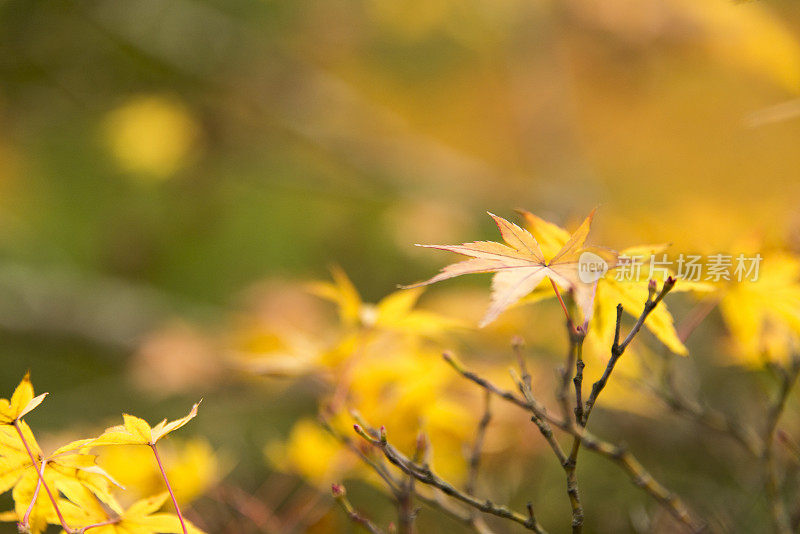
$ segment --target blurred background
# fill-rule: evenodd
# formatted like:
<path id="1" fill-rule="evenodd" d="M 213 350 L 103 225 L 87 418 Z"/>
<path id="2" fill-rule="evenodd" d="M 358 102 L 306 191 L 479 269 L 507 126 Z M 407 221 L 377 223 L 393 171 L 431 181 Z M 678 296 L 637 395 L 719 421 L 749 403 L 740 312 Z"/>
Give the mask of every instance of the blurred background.
<path id="1" fill-rule="evenodd" d="M 387 523 L 394 513 L 372 480 L 344 468 L 331 474 L 327 437 L 312 426 L 321 399 L 330 397 L 338 361 L 326 360 L 324 373 L 311 372 L 321 353 L 337 346 L 335 308 L 307 292 L 305 283 L 345 271 L 365 303 L 377 301 L 403 284 L 429 277 L 451 257 L 411 246 L 415 243 L 453 243 L 496 236 L 487 210 L 515 221 L 514 208 L 524 208 L 571 231 L 594 206 L 600 206 L 591 241 L 619 248 L 646 243 L 670 243 L 673 251 L 698 253 L 772 251 L 791 256 L 800 249 L 800 4 L 791 0 L 740 2 L 724 0 L 126 0 L 55 0 L 48 2 L 0 0 L 0 395 L 6 397 L 28 369 L 37 390 L 51 395 L 28 419 L 43 445 L 98 432 L 129 411 L 154 422 L 184 415 L 193 401 L 204 398 L 199 417 L 166 443 L 192 519 L 209 532 L 347 532 L 352 529 L 328 496 L 329 483 L 353 478 L 352 500 L 364 512 Z M 768 529 L 755 475 L 733 475 L 729 466 L 744 457 L 676 418 L 654 426 L 651 409 L 638 409 L 636 400 L 623 415 L 598 414 L 598 427 L 627 442 L 690 497 L 714 495 L 700 509 L 752 533 Z M 426 344 L 430 357 L 403 372 L 439 369 L 438 349 L 456 347 L 506 380 L 514 333 L 543 353 L 541 379 L 549 381 L 566 341 L 559 330 L 542 334 L 535 320 L 561 322 L 553 302 L 514 311 L 506 322 L 480 334 L 474 327 L 488 302 L 487 278 L 472 277 L 429 290 L 422 303 L 461 324 L 453 336 Z M 499 416 L 513 444 L 497 438 L 482 491 L 519 507 L 532 498 L 550 532 L 566 532 L 569 523 L 561 476 L 523 414 Z M 589 532 L 656 531 L 660 515 L 610 464 L 586 457 L 584 494 Z M 689 345 L 689 375 L 718 378 L 705 392 L 731 403 L 731 392 L 755 381 L 754 398 L 769 390 L 769 378 L 727 359 L 732 335 L 715 310 Z M 457 464 L 474 431 L 477 409 L 456 417 L 440 405 L 442 421 L 454 421 L 448 458 Z M 420 532 L 462 527 L 424 510 Z M 695 308 L 694 299 L 679 295 L 673 310 L 677 324 Z M 241 365 L 242 354 L 279 354 L 267 363 Z M 461 383 L 451 402 L 464 395 L 479 407 L 480 393 Z M 751 513 L 739 524 L 723 511 L 734 505 Z M 148 492 L 145 473 L 132 473 L 132 486 Z M 106 453 L 107 465 L 125 464 L 125 454 Z M 501 454 L 512 446 L 524 451 L 511 462 Z M 379 401 L 362 391 L 367 406 Z"/>

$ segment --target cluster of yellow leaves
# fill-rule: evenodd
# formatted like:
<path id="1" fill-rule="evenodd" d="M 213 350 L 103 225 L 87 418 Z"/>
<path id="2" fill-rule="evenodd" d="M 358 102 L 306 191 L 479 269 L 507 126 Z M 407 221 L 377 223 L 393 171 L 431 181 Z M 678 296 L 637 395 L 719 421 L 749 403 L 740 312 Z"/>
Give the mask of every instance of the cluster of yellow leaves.
<path id="1" fill-rule="evenodd" d="M 738 363 L 750 366 L 762 364 L 766 361 L 785 363 L 791 353 L 800 350 L 800 257 L 784 251 L 764 254 L 758 280 L 738 283 L 732 282 L 722 285 L 712 297 L 717 301 L 733 342 L 732 351 L 724 351 L 733 357 L 732 363 Z"/>
<path id="2" fill-rule="evenodd" d="M 167 492 L 136 502 L 123 511 L 114 510 L 112 514 L 95 499 L 91 499 L 87 493 L 77 499 L 77 504 L 70 501 L 63 503 L 63 514 L 68 523 L 86 525 L 98 525 L 90 530 L 96 534 L 152 534 L 157 533 L 170 534 L 183 532 L 179 518 L 175 514 L 165 513 L 159 513 L 169 496 Z M 202 534 L 201 530 L 185 520 L 187 532 L 194 534 Z"/>
<path id="3" fill-rule="evenodd" d="M 607 350 L 614 336 L 616 304 L 621 303 L 628 314 L 638 316 L 648 293 L 648 278 L 616 279 L 614 269 L 618 267 L 617 254 L 594 247 L 585 246 L 594 212 L 593 211 L 573 234 L 526 211 L 521 211 L 528 229 L 524 229 L 502 218 L 491 214 L 506 244 L 485 241 L 455 245 L 422 245 L 471 256 L 471 259 L 447 266 L 436 276 L 421 284 L 428 284 L 463 274 L 490 272 L 496 273 L 492 281 L 492 306 L 482 322 L 482 326 L 496 319 L 500 313 L 520 301 L 529 303 L 556 295 L 549 286 L 539 286 L 543 279 L 548 278 L 565 291 L 571 291 L 589 327 L 589 339 L 598 343 Z M 661 305 L 650 314 L 644 325 L 669 348 L 680 355 L 688 352 L 674 329 L 674 321 L 666 305 Z M 578 270 L 580 257 L 587 252 L 598 255 L 608 266 L 610 272 L 589 284 L 580 279 Z M 664 250 L 666 245 L 635 246 L 624 250 L 618 257 L 636 257 L 645 262 L 653 255 Z M 710 290 L 710 286 L 681 280 L 676 286 L 677 291 Z"/>
<path id="4" fill-rule="evenodd" d="M 190 503 L 213 486 L 222 477 L 225 458 L 220 459 L 206 440 L 197 438 L 186 441 L 172 439 L 159 442 L 159 453 L 163 461 L 166 473 L 179 504 Z M 115 445 L 99 448 L 97 454 L 97 463 L 126 489 L 117 496 L 122 503 L 128 503 L 154 495 L 162 491 L 164 483 L 160 472 L 152 457 L 152 452 L 148 448 L 134 445 Z"/>
<path id="5" fill-rule="evenodd" d="M 196 415 L 197 404 L 187 416 L 172 422 L 163 421 L 154 427 L 135 417 L 124 414 L 124 425 L 109 428 L 97 438 L 76 440 L 46 455 L 41 449 L 33 433 L 23 418 L 43 401 L 46 394 L 35 396 L 30 377 L 26 374 L 9 399 L 0 399 L 0 493 L 12 490 L 14 510 L 0 514 L 0 520 L 17 521 L 23 529 L 34 534 L 44 532 L 49 524 L 60 524 L 69 532 L 78 532 L 87 527 L 102 534 L 121 533 L 151 534 L 183 532 L 180 520 L 174 514 L 156 513 L 162 506 L 167 494 L 142 500 L 124 510 L 111 490 L 119 483 L 97 463 L 97 457 L 89 451 L 96 446 L 134 444 L 155 446 L 156 442 L 168 433 L 183 426 Z M 196 534 L 202 532 L 186 521 L 188 530 Z"/>
<path id="6" fill-rule="evenodd" d="M 617 304 L 622 304 L 625 312 L 630 316 L 638 317 L 648 294 L 648 277 L 617 277 L 614 269 L 622 266 L 613 266 L 606 275 L 598 280 L 593 309 L 593 318 L 589 326 L 588 343 L 597 347 L 598 351 L 607 353 L 613 341 Z M 678 336 L 674 324 L 674 320 L 666 303 L 662 303 L 649 314 L 645 325 L 666 347 L 677 354 L 686 355 L 688 350 Z M 544 254 L 548 257 L 565 244 L 569 239 L 570 235 L 565 229 L 542 219 L 525 210 L 522 214 L 528 229 L 541 246 Z M 667 248 L 666 244 L 632 246 L 619 252 L 620 257 L 638 258 L 646 266 L 651 257 L 662 252 Z M 706 292 L 712 289 L 708 284 L 679 280 L 673 291 L 683 291 Z M 552 296 L 552 292 L 546 291 L 532 294 L 528 300 L 536 300 Z M 655 280 L 660 284 L 664 280 Z"/>
<path id="7" fill-rule="evenodd" d="M 301 476 L 315 486 L 322 487 L 326 486 L 346 473 L 351 473 L 356 466 L 355 458 L 345 453 L 341 443 L 317 422 L 309 418 L 304 418 L 295 423 L 286 439 L 277 439 L 268 443 L 263 451 L 269 463 L 277 468 L 294 472 Z"/>
<path id="8" fill-rule="evenodd" d="M 267 374 L 317 375 L 329 387 L 318 404 L 330 427 L 348 436 L 354 409 L 370 424 L 386 426 L 394 442 L 411 455 L 419 430 L 425 431 L 434 445 L 432 463 L 437 470 L 454 481 L 465 473 L 464 448 L 473 437 L 478 400 L 441 361 L 441 350 L 452 346 L 454 333 L 468 333 L 466 323 L 415 307 L 424 285 L 469 273 L 494 273 L 492 301 L 482 323 L 506 320 L 503 311 L 555 297 L 554 287 L 574 298 L 588 328 L 584 354 L 587 359 L 586 380 L 595 380 L 603 370 L 614 335 L 617 304 L 622 304 L 625 314 L 637 319 L 648 296 L 648 263 L 651 257 L 658 259 L 668 249 L 666 244 L 638 245 L 616 252 L 586 245 L 593 213 L 573 233 L 523 210 L 523 227 L 493 215 L 504 242 L 485 241 L 434 247 L 467 255 L 468 259 L 448 266 L 428 281 L 388 295 L 376 304 L 365 303 L 344 271 L 334 267 L 331 282 L 316 282 L 306 287 L 312 293 L 336 305 L 339 321 L 336 327 L 316 325 L 307 335 L 294 331 L 248 329 L 237 352 L 248 369 Z M 759 348 L 779 334 L 785 346 L 787 331 L 800 332 L 800 261 L 786 255 L 766 258 L 764 276 L 758 280 L 715 284 L 678 279 L 674 291 L 692 293 L 708 302 L 717 302 L 739 348 L 755 343 Z M 285 438 L 272 440 L 265 448 L 265 456 L 274 467 L 299 474 L 314 485 L 324 486 L 348 476 L 373 477 L 341 443 L 310 417 L 296 423 Z M 663 301 L 649 315 L 643 326 L 672 353 L 686 356 L 685 332 L 679 335 L 669 305 Z M 606 402 L 625 410 L 636 409 L 641 392 L 622 382 L 608 386 Z M 588 251 L 607 262 L 609 271 L 595 281 L 583 282 L 578 273 L 580 256 Z M 623 373 L 635 378 L 645 371 L 636 347 L 630 347 L 631 356 L 620 363 Z M 623 257 L 636 257 L 643 266 L 639 277 L 618 277 L 616 270 L 625 268 Z M 505 430 L 491 435 L 506 435 L 505 442 L 492 442 L 489 447 L 496 453 L 514 445 Z M 483 370 L 482 374 L 503 380 L 505 361 Z M 655 274 L 657 285 L 676 273 L 658 269 Z M 461 301 L 444 299 L 442 307 Z M 504 424 L 502 414 L 491 424 Z M 554 284 L 540 283 L 549 278 Z"/>
<path id="9" fill-rule="evenodd" d="M 254 353 L 237 349 L 247 369 L 281 375 L 290 369 L 296 374 L 313 374 L 325 380 L 329 392 L 319 403 L 330 425 L 346 435 L 352 434 L 351 410 L 359 411 L 365 419 L 389 427 L 398 438 L 398 445 L 412 453 L 418 431 L 424 430 L 437 444 L 432 460 L 439 470 L 458 479 L 464 472 L 463 446 L 474 433 L 470 403 L 452 401 L 454 391 L 463 389 L 464 385 L 441 360 L 447 334 L 465 328 L 460 321 L 416 307 L 423 288 L 395 291 L 375 304 L 364 302 L 353 284 L 341 269 L 333 268 L 333 282 L 316 282 L 305 287 L 311 293 L 336 305 L 339 322 L 325 329 L 329 334 L 325 343 L 304 342 L 297 332 L 285 332 L 282 336 L 270 329 L 261 334 L 249 330 L 242 347 L 259 349 Z M 272 440 L 264 449 L 268 461 L 277 468 L 295 472 L 321 488 L 341 478 L 343 474 L 369 476 L 367 470 L 359 471 L 354 456 L 314 420 L 305 419 L 296 423 L 285 439 Z M 293 353 L 290 347 L 305 347 Z M 318 329 L 310 335 L 322 337 Z"/>

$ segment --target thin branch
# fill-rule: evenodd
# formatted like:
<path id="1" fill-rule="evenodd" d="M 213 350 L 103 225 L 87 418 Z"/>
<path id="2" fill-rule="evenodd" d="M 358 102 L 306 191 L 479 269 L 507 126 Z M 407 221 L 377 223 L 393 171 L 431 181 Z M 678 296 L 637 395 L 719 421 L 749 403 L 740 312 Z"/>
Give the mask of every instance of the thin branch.
<path id="1" fill-rule="evenodd" d="M 643 310 L 632 329 L 620 344 L 619 340 L 623 307 L 618 303 L 615 332 L 615 339 L 611 349 L 611 355 L 605 371 L 599 380 L 594 383 L 583 414 L 582 427 L 586 425 L 599 395 L 605 387 L 612 373 L 617 362 L 643 326 L 648 316 L 675 285 L 676 280 L 669 276 L 664 283 L 660 292 L 655 295 L 655 281 L 650 281 L 648 297 Z"/>
<path id="2" fill-rule="evenodd" d="M 509 402 L 531 412 L 534 419 L 551 425 L 579 438 L 584 447 L 617 463 L 629 476 L 635 485 L 647 493 L 664 507 L 673 516 L 693 532 L 700 532 L 706 527 L 694 519 L 681 499 L 658 482 L 636 459 L 632 454 L 623 447 L 601 440 L 582 427 L 575 425 L 572 418 L 565 421 L 550 415 L 538 401 L 530 402 L 497 386 L 472 372 L 465 369 L 447 354 L 446 359 L 461 375 Z M 518 387 L 525 387 L 522 383 L 518 382 Z"/>
<path id="3" fill-rule="evenodd" d="M 393 496 L 396 500 L 400 491 L 400 482 L 395 479 L 383 463 L 375 460 L 366 454 L 348 437 L 336 431 L 322 415 L 319 419 L 321 425 L 334 437 L 358 456 L 360 460 L 373 470 L 386 483 Z"/>
<path id="4" fill-rule="evenodd" d="M 674 383 L 668 378 L 665 382 L 665 386 L 660 387 L 647 382 L 636 382 L 637 386 L 644 389 L 661 401 L 678 415 L 697 424 L 724 435 L 739 443 L 749 454 L 756 458 L 760 458 L 763 450 L 763 444 L 761 438 L 751 429 L 747 428 L 740 422 L 729 415 L 699 402 L 684 398 Z"/>
<path id="5" fill-rule="evenodd" d="M 359 459 L 379 475 L 385 482 L 395 500 L 399 491 L 400 482 L 390 473 L 384 464 L 370 457 L 347 436 L 343 435 L 332 428 L 324 417 L 320 417 L 320 423 L 329 433 L 357 455 Z M 414 493 L 417 500 L 428 507 L 441 512 L 455 520 L 473 528 L 479 534 L 494 534 L 482 521 L 474 521 L 470 515 L 437 498 L 426 495 L 415 488 Z M 357 419 L 361 420 L 360 416 L 354 414 Z"/>
<path id="6" fill-rule="evenodd" d="M 585 333 L 580 329 L 574 329 L 568 321 L 567 328 L 569 340 L 569 347 L 565 366 L 561 371 L 561 381 L 556 396 L 560 404 L 563 420 L 571 429 L 581 424 L 583 413 L 581 402 L 581 387 L 583 375 L 582 347 L 585 339 Z M 581 441 L 577 436 L 573 436 L 573 441 L 569 455 L 562 465 L 566 476 L 567 492 L 571 506 L 572 518 L 571 524 L 573 534 L 581 534 L 584 521 L 584 512 L 580 497 L 577 475 L 577 457 L 580 449 Z M 576 408 L 571 411 L 569 405 L 568 392 L 570 380 L 574 383 L 576 398 Z M 573 367 L 575 367 L 575 377 L 572 378 Z M 526 394 L 526 399 L 530 400 L 533 397 Z"/>
<path id="7" fill-rule="evenodd" d="M 495 504 L 490 500 L 482 500 L 459 490 L 454 486 L 434 473 L 429 466 L 417 464 L 405 456 L 387 441 L 385 429 L 381 428 L 380 432 L 375 436 L 371 436 L 358 423 L 353 427 L 357 433 L 368 442 L 379 448 L 390 462 L 406 474 L 413 477 L 418 481 L 438 489 L 447 495 L 485 513 L 513 521 L 538 534 L 547 534 L 535 519 L 510 509 L 508 506 Z"/>
<path id="8" fill-rule="evenodd" d="M 791 519 L 787 513 L 784 501 L 780 494 L 780 484 L 774 457 L 773 445 L 778 423 L 784 411 L 789 396 L 800 375 L 800 355 L 793 355 L 788 369 L 781 369 L 779 391 L 768 412 L 766 422 L 763 439 L 762 463 L 765 475 L 765 490 L 776 531 L 782 534 L 788 534 L 792 532 Z"/>
<path id="9" fill-rule="evenodd" d="M 479 422 L 469 459 L 469 467 L 468 480 L 464 490 L 469 494 L 474 495 L 476 487 L 482 451 L 486 432 L 489 424 L 492 418 L 491 405 L 491 401 L 492 393 L 484 389 L 484 408 L 483 415 Z"/>
<path id="10" fill-rule="evenodd" d="M 520 370 L 522 381 L 527 385 L 528 389 L 532 390 L 531 381 L 531 377 L 523 351 L 525 346 L 525 340 L 520 336 L 514 336 L 512 339 L 512 349 L 516 357 L 518 365 Z"/>
<path id="11" fill-rule="evenodd" d="M 800 463 L 800 445 L 789 436 L 784 430 L 778 429 L 776 432 L 776 437 L 779 443 L 784 446 L 787 451 L 791 453 L 792 457 L 795 462 Z"/>
<path id="12" fill-rule="evenodd" d="M 415 479 L 410 475 L 401 487 L 400 495 L 397 500 L 398 516 L 398 529 L 400 534 L 413 534 L 414 530 L 414 521 L 418 512 L 414 507 Z M 427 447 L 427 438 L 423 432 L 419 432 L 416 443 L 415 450 L 413 457 L 413 462 L 418 463 L 422 461 L 426 453 Z"/>
<path id="13" fill-rule="evenodd" d="M 384 531 L 375 525 L 367 518 L 356 511 L 346 496 L 346 491 L 343 485 L 333 484 L 331 488 L 332 494 L 335 500 L 344 511 L 349 519 L 354 523 L 359 525 L 372 534 L 384 534 Z"/>
<path id="14" fill-rule="evenodd" d="M 583 421 L 584 413 L 584 408 L 582 400 L 582 393 L 583 373 L 585 366 L 582 356 L 583 340 L 586 334 L 582 334 L 580 339 L 577 343 L 576 352 L 576 373 L 573 382 L 575 391 L 576 403 L 575 411 L 574 412 L 576 420 L 579 424 Z"/>
<path id="15" fill-rule="evenodd" d="M 531 395 L 529 400 L 522 399 L 510 391 L 502 389 L 475 373 L 466 369 L 451 353 L 445 352 L 443 355 L 444 360 L 452 366 L 460 375 L 499 397 L 523 409 L 532 411 L 532 422 L 534 422 L 558 458 L 561 465 L 563 465 L 567 457 L 557 440 L 555 438 L 547 416 L 542 417 L 537 414 L 546 414 L 546 409 L 537 402 Z M 534 405 L 537 409 L 530 409 Z M 531 389 L 527 387 L 528 393 Z M 522 384 L 522 379 L 518 381 Z"/>

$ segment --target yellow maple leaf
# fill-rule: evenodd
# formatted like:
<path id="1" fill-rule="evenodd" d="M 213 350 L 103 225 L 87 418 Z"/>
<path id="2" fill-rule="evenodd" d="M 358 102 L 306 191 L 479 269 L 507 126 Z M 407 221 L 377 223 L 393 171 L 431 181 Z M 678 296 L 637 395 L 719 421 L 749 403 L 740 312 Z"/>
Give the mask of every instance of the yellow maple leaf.
<path id="1" fill-rule="evenodd" d="M 201 438 L 183 441 L 171 439 L 168 443 L 159 442 L 159 450 L 163 460 L 165 470 L 180 504 L 191 502 L 219 480 L 224 466 L 224 456 L 221 460 L 210 444 Z M 125 492 L 120 497 L 124 504 L 160 492 L 164 483 L 157 466 L 152 463 L 152 452 L 145 447 L 134 445 L 112 445 L 99 448 L 98 463 L 102 467 L 124 486 Z"/>
<path id="2" fill-rule="evenodd" d="M 582 254 L 589 252 L 599 257 L 611 268 L 616 262 L 616 254 L 610 251 L 586 248 L 585 243 L 595 211 L 593 210 L 576 231 L 563 244 L 558 250 L 548 248 L 549 257 L 545 255 L 537 240 L 530 232 L 496 215 L 488 213 L 494 220 L 505 244 L 488 241 L 471 242 L 460 245 L 417 245 L 459 253 L 471 258 L 444 267 L 440 273 L 426 281 L 407 287 L 412 288 L 433 283 L 466 274 L 495 272 L 492 282 L 492 303 L 480 326 L 485 326 L 497 318 L 502 312 L 533 291 L 546 277 L 563 289 L 572 291 L 573 297 L 582 313 L 585 324 L 591 317 L 596 283 L 583 281 L 579 275 L 579 262 Z"/>
<path id="3" fill-rule="evenodd" d="M 40 480 L 25 444 L 30 450 L 49 488 L 57 492 L 59 504 L 65 499 L 70 500 L 88 490 L 112 510 L 120 510 L 119 506 L 111 491 L 111 484 L 116 482 L 104 470 L 97 465 L 95 456 L 87 453 L 87 446 L 92 440 L 78 440 L 62 447 L 48 455 L 44 455 L 28 425 L 22 420 L 18 424 L 25 441 L 21 440 L 15 428 L 0 425 L 0 494 L 13 487 L 12 495 L 15 505 L 14 514 L 21 519 L 30 507 L 29 524 L 30 532 L 42 532 L 48 523 L 59 523 L 51 501 L 40 490 Z"/>
<path id="4" fill-rule="evenodd" d="M 12 424 L 16 421 L 21 419 L 28 413 L 37 407 L 46 397 L 47 393 L 34 397 L 34 392 L 29 373 L 26 373 L 22 380 L 13 393 L 10 399 L 0 399 L 0 425 L 5 425 Z"/>
<path id="5" fill-rule="evenodd" d="M 757 365 L 763 362 L 764 358 L 775 360 L 786 359 L 790 350 L 800 342 L 800 257 L 785 253 L 772 253 L 764 256 L 763 265 L 755 282 L 748 280 L 729 284 L 721 288 L 719 307 L 737 349 L 734 355 L 742 364 Z"/>
<path id="6" fill-rule="evenodd" d="M 197 415 L 197 410 L 201 401 L 194 404 L 189 413 L 185 416 L 170 422 L 165 419 L 152 428 L 144 419 L 127 414 L 123 414 L 124 424 L 107 428 L 103 434 L 92 442 L 92 446 L 115 445 L 154 445 L 160 439 L 167 434 L 182 427 Z"/>
<path id="7" fill-rule="evenodd" d="M 625 312 L 634 317 L 638 317 L 648 294 L 648 278 L 625 280 L 618 280 L 610 272 L 598 280 L 594 304 L 593 319 L 588 330 L 593 334 L 590 338 L 601 344 L 604 349 L 608 348 L 613 340 L 616 314 L 615 309 L 617 304 L 622 304 Z M 674 326 L 674 320 L 666 304 L 662 302 L 659 306 L 652 310 L 645 323 L 645 327 L 672 351 L 685 356 L 688 351 L 678 336 Z M 521 209 L 527 227 L 540 244 L 544 252 L 549 253 L 565 245 L 569 239 L 569 234 L 565 229 Z M 619 257 L 639 258 L 643 263 L 652 256 L 665 250 L 666 244 L 632 246 L 621 251 Z M 679 280 L 672 291 L 711 291 L 713 287 L 708 284 Z M 537 292 L 525 301 L 530 302 L 550 297 L 553 293 L 545 292 Z"/>
<path id="8" fill-rule="evenodd" d="M 341 268 L 332 267 L 333 283 L 317 282 L 309 285 L 309 289 L 315 294 L 338 305 L 340 317 L 344 325 L 351 327 L 360 326 L 380 330 L 385 330 L 431 337 L 453 328 L 464 326 L 458 321 L 429 311 L 415 309 L 415 305 L 423 292 L 423 288 L 417 288 L 413 291 L 396 291 L 383 298 L 376 304 L 364 303 L 354 285 Z"/>
<path id="9" fill-rule="evenodd" d="M 137 501 L 125 510 L 117 513 L 107 511 L 98 500 L 89 493 L 85 493 L 74 502 L 66 503 L 63 508 L 62 512 L 68 523 L 81 525 L 83 529 L 91 525 L 90 533 L 95 534 L 178 534 L 184 532 L 180 519 L 176 515 L 168 513 L 158 513 L 169 497 L 169 493 L 165 492 L 157 495 Z M 193 534 L 203 534 L 203 531 L 184 518 L 187 532 Z"/>
<path id="10" fill-rule="evenodd" d="M 263 452 L 267 462 L 275 468 L 298 474 L 315 486 L 324 487 L 339 479 L 355 465 L 355 459 L 342 445 L 339 441 L 314 420 L 306 418 L 296 422 L 285 440 L 270 441 L 265 447 Z"/>

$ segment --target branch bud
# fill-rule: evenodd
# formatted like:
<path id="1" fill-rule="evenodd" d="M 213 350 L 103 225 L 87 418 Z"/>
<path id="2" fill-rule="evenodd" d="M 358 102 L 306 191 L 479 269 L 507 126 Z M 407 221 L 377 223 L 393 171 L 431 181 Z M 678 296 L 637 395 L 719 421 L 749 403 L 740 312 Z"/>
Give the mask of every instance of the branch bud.
<path id="1" fill-rule="evenodd" d="M 340 484 L 334 483 L 331 487 L 332 496 L 335 498 L 341 498 L 345 496 L 346 494 L 346 490 L 344 486 Z"/>

